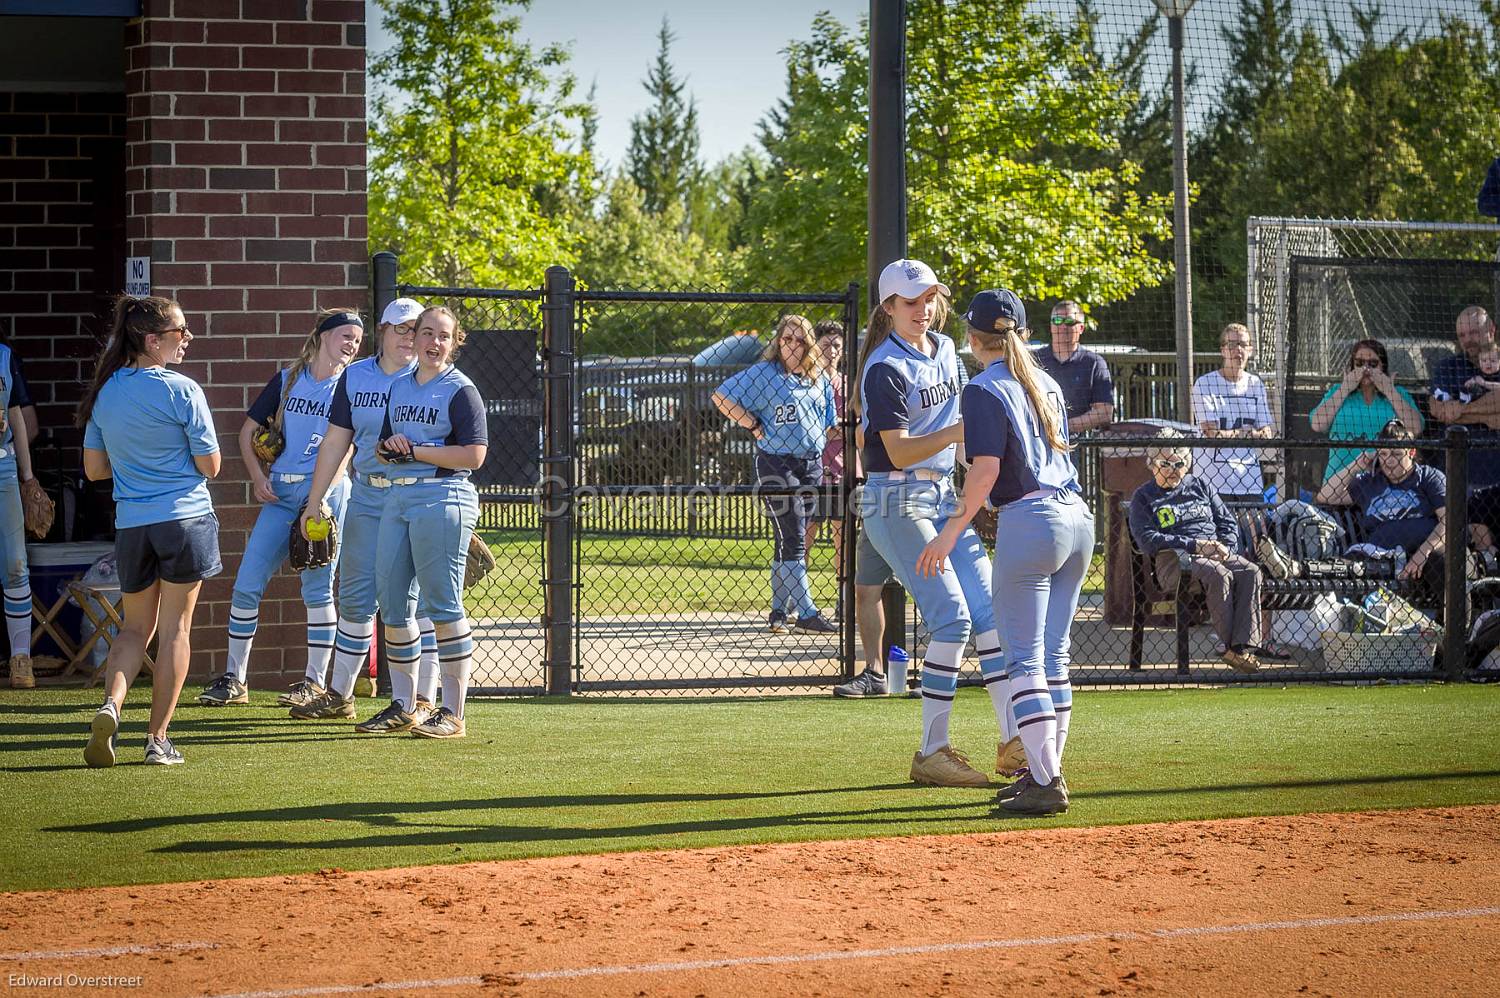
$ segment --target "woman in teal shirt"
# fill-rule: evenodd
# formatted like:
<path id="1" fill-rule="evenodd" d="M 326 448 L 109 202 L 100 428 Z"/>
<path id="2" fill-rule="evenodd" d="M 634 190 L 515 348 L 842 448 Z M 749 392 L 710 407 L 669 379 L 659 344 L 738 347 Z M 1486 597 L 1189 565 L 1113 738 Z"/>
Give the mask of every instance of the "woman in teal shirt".
<path id="1" fill-rule="evenodd" d="M 1341 382 L 1331 387 L 1309 416 L 1314 432 L 1327 432 L 1331 440 L 1373 439 L 1391 419 L 1397 419 L 1420 435 L 1423 422 L 1414 400 L 1406 390 L 1395 385 L 1389 374 L 1388 354 L 1382 342 L 1374 338 L 1357 341 L 1352 347 L 1348 370 Z M 1363 451 L 1359 448 L 1334 448 L 1329 453 L 1325 476 L 1325 481 L 1355 460 Z"/>

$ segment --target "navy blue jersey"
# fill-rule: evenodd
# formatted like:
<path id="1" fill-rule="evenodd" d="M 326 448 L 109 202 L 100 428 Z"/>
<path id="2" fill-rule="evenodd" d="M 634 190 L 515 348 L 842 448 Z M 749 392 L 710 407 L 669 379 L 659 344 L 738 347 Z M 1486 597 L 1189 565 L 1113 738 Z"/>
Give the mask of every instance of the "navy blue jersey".
<path id="1" fill-rule="evenodd" d="M 387 469 L 377 458 L 376 451 L 385 421 L 390 388 L 394 380 L 415 370 L 415 361 L 403 369 L 387 374 L 380 366 L 378 357 L 370 357 L 348 366 L 339 380 L 332 399 L 329 423 L 352 431 L 355 450 L 353 463 L 355 471 L 364 474 L 385 474 Z"/>
<path id="2" fill-rule="evenodd" d="M 961 404 L 965 435 L 965 448 L 970 461 L 983 455 L 1000 459 L 999 474 L 990 494 L 990 502 L 998 508 L 1042 488 L 1081 490 L 1069 454 L 1055 450 L 1046 440 L 1041 423 L 1021 385 L 1004 360 L 994 361 L 963 390 Z M 1045 372 L 1038 370 L 1035 375 L 1048 403 L 1056 408 L 1063 438 L 1067 439 L 1067 417 L 1061 389 Z"/>
<path id="3" fill-rule="evenodd" d="M 1238 529 L 1234 519 L 1216 491 L 1200 478 L 1190 474 L 1184 476 L 1175 488 L 1166 491 L 1152 479 L 1139 487 L 1131 497 L 1128 515 L 1129 528 L 1139 547 L 1151 557 L 1164 548 L 1195 552 L 1198 540 L 1217 540 L 1232 551 L 1237 548 Z"/>
<path id="4" fill-rule="evenodd" d="M 864 468 L 871 473 L 924 468 L 948 475 L 954 467 L 956 448 L 951 445 L 903 469 L 894 466 L 879 434 L 886 430 L 905 429 L 910 436 L 923 436 L 953 425 L 960 417 L 959 395 L 962 385 L 956 351 L 951 338 L 931 330 L 926 334 L 934 355 L 929 356 L 894 333 L 872 351 L 861 374 L 861 425 L 865 432 Z"/>
<path id="5" fill-rule="evenodd" d="M 333 376 L 318 382 L 314 379 L 310 369 L 304 369 L 293 384 L 283 405 L 282 432 L 286 444 L 282 453 L 273 463 L 269 471 L 279 474 L 311 474 L 315 466 L 317 453 L 326 431 L 334 390 L 339 379 Z M 262 426 L 269 425 L 281 398 L 284 379 L 290 371 L 280 371 L 270 379 L 246 414 Z"/>
<path id="6" fill-rule="evenodd" d="M 1362 511 L 1362 524 L 1369 542 L 1383 548 L 1402 548 L 1411 556 L 1437 526 L 1437 510 L 1444 508 L 1446 497 L 1446 477 L 1440 470 L 1418 463 L 1407 477 L 1398 483 L 1391 483 L 1382 471 L 1361 472 L 1349 481 L 1349 494 Z"/>
<path id="7" fill-rule="evenodd" d="M 1097 403 L 1113 404 L 1113 383 L 1107 364 L 1102 356 L 1090 350 L 1079 348 L 1065 361 L 1059 361 L 1050 345 L 1034 349 L 1033 356 L 1038 364 L 1062 389 L 1068 417 L 1072 418 L 1084 415 Z"/>
<path id="8" fill-rule="evenodd" d="M 760 419 L 763 435 L 757 444 L 764 453 L 809 458 L 820 456 L 827 441 L 827 431 L 837 420 L 832 382 L 828 376 L 821 376 L 815 381 L 791 372 L 780 361 L 762 361 L 730 377 L 719 386 L 718 393 Z"/>
<path id="9" fill-rule="evenodd" d="M 416 379 L 421 370 L 416 368 L 397 377 L 390 386 L 386 418 L 382 430 L 382 438 L 399 433 L 404 435 L 416 446 L 437 446 L 487 444 L 487 428 L 483 401 L 472 381 L 455 367 L 450 367 L 423 385 Z M 385 473 L 408 477 L 435 477 L 470 476 L 470 470 L 441 468 L 420 461 L 396 466 L 382 466 Z"/>

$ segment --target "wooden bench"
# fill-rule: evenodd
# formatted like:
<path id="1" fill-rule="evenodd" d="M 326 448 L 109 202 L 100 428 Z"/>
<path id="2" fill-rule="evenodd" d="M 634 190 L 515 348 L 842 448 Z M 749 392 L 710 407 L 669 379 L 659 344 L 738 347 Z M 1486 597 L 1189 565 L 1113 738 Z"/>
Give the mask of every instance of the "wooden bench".
<path id="1" fill-rule="evenodd" d="M 1185 570 L 1186 552 L 1176 552 L 1184 567 L 1175 590 L 1169 591 L 1158 579 L 1154 560 L 1142 551 L 1131 533 L 1133 594 L 1132 626 L 1129 650 L 1129 669 L 1138 670 L 1142 667 L 1145 624 L 1149 615 L 1172 615 L 1176 634 L 1177 673 L 1189 673 L 1190 621 L 1198 607 L 1205 602 L 1200 588 Z M 1354 603 L 1382 587 L 1424 609 L 1435 608 L 1416 582 L 1391 578 L 1326 575 L 1282 580 L 1272 576 L 1262 565 L 1261 606 L 1263 610 L 1310 610 L 1318 594 L 1330 592 Z M 1238 553 L 1259 565 L 1255 552 L 1255 539 L 1267 535 L 1285 552 L 1289 547 L 1279 525 L 1272 524 L 1269 507 L 1263 504 L 1228 504 L 1239 528 Z M 1330 514 L 1344 531 L 1344 547 L 1363 542 L 1365 536 L 1358 510 L 1352 507 L 1319 508 Z M 1153 600 L 1156 593 L 1169 593 L 1169 600 Z"/>

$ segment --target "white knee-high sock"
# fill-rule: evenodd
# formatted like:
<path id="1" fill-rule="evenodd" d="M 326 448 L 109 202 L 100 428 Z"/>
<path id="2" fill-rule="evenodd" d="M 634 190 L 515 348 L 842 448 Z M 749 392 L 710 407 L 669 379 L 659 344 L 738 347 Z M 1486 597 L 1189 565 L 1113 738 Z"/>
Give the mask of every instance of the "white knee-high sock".
<path id="1" fill-rule="evenodd" d="M 307 661 L 305 676 L 307 680 L 321 687 L 328 686 L 328 665 L 333 653 L 337 623 L 337 611 L 333 604 L 307 608 Z"/>
<path id="2" fill-rule="evenodd" d="M 330 686 L 331 690 L 346 699 L 351 698 L 360 670 L 368 668 L 369 649 L 373 636 L 374 620 L 352 621 L 342 617 L 338 620 L 335 641 L 333 674 Z"/>
<path id="3" fill-rule="evenodd" d="M 441 675 L 443 706 L 459 718 L 463 719 L 472 658 L 473 644 L 469 622 L 465 618 L 455 621 L 434 624 L 438 648 L 438 662 Z"/>
<path id="4" fill-rule="evenodd" d="M 1057 747 L 1057 720 L 1045 677 L 1038 671 L 1034 673 L 1019 671 L 1010 676 L 1011 695 L 1018 731 L 1026 751 L 1027 764 L 1033 780 L 1042 785 L 1048 784 L 1060 774 L 1060 763 Z"/>
<path id="5" fill-rule="evenodd" d="M 1056 741 L 1059 766 L 1063 756 L 1071 718 L 1072 694 L 1070 681 L 1067 677 L 1060 679 L 1048 678 L 1048 688 L 1053 704 L 1057 727 Z"/>
<path id="6" fill-rule="evenodd" d="M 923 728 L 921 754 L 926 757 L 949 743 L 949 722 L 958 679 L 958 665 L 963 646 L 957 643 L 932 641 L 927 648 L 921 672 L 922 712 Z"/>
<path id="7" fill-rule="evenodd" d="M 419 617 L 417 621 L 421 643 L 421 655 L 416 688 L 416 695 L 433 705 L 437 705 L 440 674 L 438 656 L 438 643 L 433 622 L 428 617 Z"/>
<path id="8" fill-rule="evenodd" d="M 28 580 L 22 580 L 21 585 L 14 588 L 3 588 L 3 595 L 7 630 L 12 656 L 20 655 L 31 656 L 32 591 Z"/>
<path id="9" fill-rule="evenodd" d="M 411 711 L 415 705 L 416 689 L 415 674 L 408 674 L 391 666 L 390 650 L 388 645 L 386 650 L 387 660 L 387 675 L 391 689 L 391 698 L 393 702 L 399 701 L 407 711 Z"/>
<path id="10" fill-rule="evenodd" d="M 228 627 L 229 632 L 226 671 L 231 674 L 241 683 L 246 682 L 248 659 L 258 625 L 258 607 L 243 608 L 231 605 Z"/>
<path id="11" fill-rule="evenodd" d="M 400 694 L 408 696 L 415 686 L 420 650 L 420 641 L 417 626 L 413 623 L 403 626 L 386 625 L 384 629 L 387 663 L 392 683 L 393 699 L 402 701 L 404 707 L 409 710 L 415 705 Z"/>
<path id="12" fill-rule="evenodd" d="M 1008 741 L 1016 735 L 1015 720 L 1010 701 L 1010 688 L 1005 666 L 1005 658 L 999 642 L 998 631 L 993 629 L 975 635 L 976 650 L 979 656 L 981 673 L 995 712 L 1002 742 Z"/>

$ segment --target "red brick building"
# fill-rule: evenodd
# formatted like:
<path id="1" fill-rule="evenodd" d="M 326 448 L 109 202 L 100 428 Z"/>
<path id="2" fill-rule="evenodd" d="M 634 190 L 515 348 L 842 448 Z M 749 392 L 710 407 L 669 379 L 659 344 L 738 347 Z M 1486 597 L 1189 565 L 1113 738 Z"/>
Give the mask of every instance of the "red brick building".
<path id="1" fill-rule="evenodd" d="M 150 291 L 178 299 L 196 336 L 183 371 L 204 386 L 215 413 L 226 464 L 212 491 L 221 523 L 225 573 L 205 586 L 194 637 L 193 681 L 223 669 L 229 589 L 255 512 L 235 441 L 246 407 L 280 362 L 290 360 L 311 328 L 314 309 L 331 305 L 367 306 L 364 4 L 361 0 L 0 0 L 0 315 L 0 334 L 22 357 L 43 426 L 38 465 L 45 473 L 55 447 L 62 472 L 78 467 L 81 433 L 71 427 L 80 385 L 88 380 L 111 297 L 125 290 L 126 258 L 149 258 Z M 295 578 L 282 574 L 269 588 L 251 663 L 251 684 L 272 685 L 300 677 L 305 663 L 304 618 Z M 85 504 L 73 537 L 110 532 L 108 520 Z"/>

